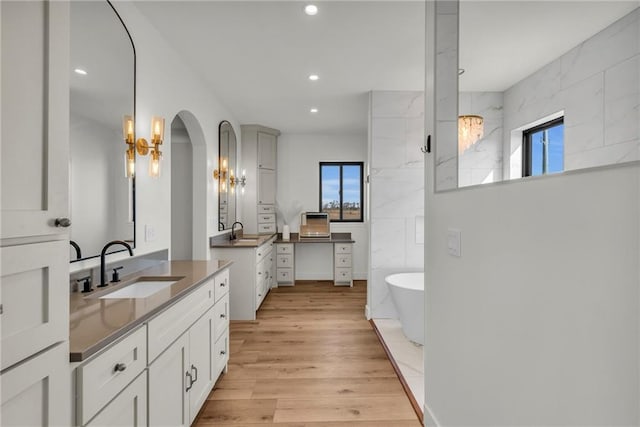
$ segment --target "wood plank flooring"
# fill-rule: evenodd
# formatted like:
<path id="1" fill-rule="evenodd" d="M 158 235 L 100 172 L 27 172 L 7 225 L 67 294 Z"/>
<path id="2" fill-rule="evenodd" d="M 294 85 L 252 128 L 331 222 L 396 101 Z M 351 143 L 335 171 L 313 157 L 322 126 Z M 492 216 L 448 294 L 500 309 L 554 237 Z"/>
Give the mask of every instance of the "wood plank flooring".
<path id="1" fill-rule="evenodd" d="M 295 287 L 283 287 L 272 290 L 263 303 L 256 321 L 233 321 L 230 327 L 230 357 L 228 373 L 219 380 L 196 420 L 194 426 L 246 427 L 253 426 L 304 427 L 339 427 L 344 426 L 389 427 L 420 426 L 418 419 L 384 350 L 370 324 L 363 316 L 366 299 L 366 281 L 356 281 L 353 288 L 333 286 L 333 282 L 298 282 Z"/>

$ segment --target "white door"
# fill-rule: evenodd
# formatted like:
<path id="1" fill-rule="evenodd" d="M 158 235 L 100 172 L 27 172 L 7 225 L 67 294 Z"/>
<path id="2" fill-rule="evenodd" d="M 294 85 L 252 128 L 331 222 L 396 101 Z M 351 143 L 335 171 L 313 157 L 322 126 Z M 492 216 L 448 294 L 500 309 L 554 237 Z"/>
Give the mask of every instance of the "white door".
<path id="1" fill-rule="evenodd" d="M 189 329 L 189 344 L 190 368 L 192 375 L 193 382 L 189 391 L 190 413 L 189 422 L 193 422 L 200 409 L 206 400 L 214 382 L 213 375 L 212 362 L 213 343 L 211 339 L 214 330 L 213 317 L 213 307 Z"/>
<path id="2" fill-rule="evenodd" d="M 144 370 L 140 375 L 119 394 L 90 421 L 86 426 L 91 427 L 147 427 L 147 375 Z"/>
<path id="3" fill-rule="evenodd" d="M 275 170 L 276 166 L 276 145 L 277 137 L 273 135 L 266 133 L 262 132 L 258 132 L 258 168 L 262 169 L 266 169 Z"/>
<path id="4" fill-rule="evenodd" d="M 64 345 L 58 345 L 38 356 L 28 360 L 4 372 L 0 377 L 1 402 L 0 415 L 0 426 L 62 426 L 71 424 L 69 399 L 70 395 L 70 378 L 68 364 L 68 347 Z"/>
<path id="5" fill-rule="evenodd" d="M 259 169 L 258 196 L 258 203 L 263 205 L 266 204 L 275 204 L 276 196 L 276 176 L 275 171 L 266 169 Z"/>
<path id="6" fill-rule="evenodd" d="M 169 426 L 190 426 L 189 411 L 188 388 L 191 382 L 191 373 L 189 363 L 189 340 L 188 333 L 185 333 L 151 364 L 148 370 L 149 380 L 148 394 L 149 420 L 149 426 L 171 425 Z"/>
<path id="7" fill-rule="evenodd" d="M 1 55 L 1 135 L 0 158 L 1 188 L 0 202 L 2 213 L 0 238 L 4 239 L 30 236 L 47 236 L 65 233 L 65 227 L 56 227 L 56 220 L 68 217 L 69 102 L 69 3 L 54 1 L 20 1 L 16 2 L 0 2 L 2 36 Z"/>

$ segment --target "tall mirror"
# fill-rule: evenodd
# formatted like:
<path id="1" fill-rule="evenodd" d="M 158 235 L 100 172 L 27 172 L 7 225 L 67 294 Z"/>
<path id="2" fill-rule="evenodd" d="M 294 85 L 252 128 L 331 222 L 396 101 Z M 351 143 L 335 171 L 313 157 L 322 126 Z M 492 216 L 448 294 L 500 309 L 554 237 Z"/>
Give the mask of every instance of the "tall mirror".
<path id="1" fill-rule="evenodd" d="M 135 115 L 135 53 L 133 43 L 126 28 L 115 10 L 108 1 L 75 1 L 70 3 L 71 27 L 70 101 L 70 211 L 71 217 L 70 238 L 72 242 L 70 257 L 71 261 L 99 256 L 104 245 L 111 240 L 123 240 L 135 246 L 135 181 L 125 177 L 124 157 L 127 146 L 124 142 L 122 131 L 123 115 Z"/>
<path id="2" fill-rule="evenodd" d="M 640 127 L 640 11 L 637 1 L 595 2 L 591 1 L 549 2 L 528 1 L 520 2 L 460 1 L 457 8 L 452 6 L 455 2 L 441 1 L 435 18 L 441 23 L 436 42 L 439 61 L 436 71 L 438 82 L 448 93 L 439 95 L 436 108 L 437 132 L 437 165 L 436 189 L 441 190 L 634 161 L 639 159 Z M 580 25 L 567 25 L 580 15 Z"/>
<path id="3" fill-rule="evenodd" d="M 222 121 L 219 126 L 219 157 L 218 162 L 219 168 L 216 172 L 218 188 L 218 208 L 219 222 L 218 227 L 219 231 L 230 229 L 232 225 L 236 220 L 236 188 L 235 177 L 237 173 L 237 146 L 236 135 L 232 126 L 228 121 Z"/>

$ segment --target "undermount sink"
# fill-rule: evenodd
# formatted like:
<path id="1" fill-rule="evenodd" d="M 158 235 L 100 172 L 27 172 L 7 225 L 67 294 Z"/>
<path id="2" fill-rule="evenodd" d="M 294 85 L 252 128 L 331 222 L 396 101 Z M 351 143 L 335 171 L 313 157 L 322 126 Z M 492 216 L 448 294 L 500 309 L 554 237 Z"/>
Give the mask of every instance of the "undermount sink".
<path id="1" fill-rule="evenodd" d="M 240 243 L 257 243 L 258 239 L 256 238 L 238 238 L 240 239 L 236 239 L 235 242 Z"/>
<path id="2" fill-rule="evenodd" d="M 170 277 L 164 276 L 154 277 L 148 276 L 150 277 L 139 277 L 136 281 L 117 290 L 108 293 L 99 297 L 101 299 L 120 299 L 143 298 L 149 297 L 169 287 L 184 277 Z"/>

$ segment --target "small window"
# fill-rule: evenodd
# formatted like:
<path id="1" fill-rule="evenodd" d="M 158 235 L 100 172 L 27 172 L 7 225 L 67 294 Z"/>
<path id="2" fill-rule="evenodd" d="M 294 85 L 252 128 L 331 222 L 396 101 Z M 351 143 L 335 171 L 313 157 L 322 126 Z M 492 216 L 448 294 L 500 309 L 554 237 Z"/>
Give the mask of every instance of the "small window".
<path id="1" fill-rule="evenodd" d="M 320 211 L 328 213 L 331 222 L 363 222 L 363 162 L 320 162 Z"/>
<path id="2" fill-rule="evenodd" d="M 564 168 L 564 134 L 563 117 L 551 121 L 524 131 L 523 134 L 523 176 L 534 176 L 562 172 Z"/>

